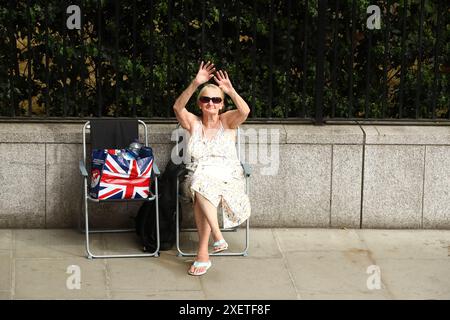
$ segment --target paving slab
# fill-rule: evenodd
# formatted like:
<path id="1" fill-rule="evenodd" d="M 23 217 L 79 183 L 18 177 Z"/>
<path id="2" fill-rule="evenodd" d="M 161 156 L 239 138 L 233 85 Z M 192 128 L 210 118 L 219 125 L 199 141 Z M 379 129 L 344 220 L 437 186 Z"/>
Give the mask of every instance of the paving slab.
<path id="1" fill-rule="evenodd" d="M 249 237 L 249 246 L 248 251 L 249 257 L 256 258 L 281 258 L 281 253 L 274 237 L 273 229 L 266 228 L 254 229 L 250 228 Z M 245 247 L 245 229 L 241 228 L 236 232 L 231 232 L 223 233 L 224 239 L 228 242 L 229 246 L 229 250 L 235 252 L 242 252 Z"/>
<path id="2" fill-rule="evenodd" d="M 104 299 L 108 298 L 108 294 L 105 275 L 105 261 L 99 260 L 91 260 L 75 256 L 77 257 L 59 258 L 24 258 L 16 259 L 15 266 L 15 290 L 14 299 Z M 68 278 L 74 275 L 68 271 L 68 267 L 73 265 L 78 266 L 80 271 L 80 289 L 68 289 L 67 284 Z"/>
<path id="3" fill-rule="evenodd" d="M 0 252 L 0 291 L 6 291 L 10 290 L 11 286 L 12 272 L 11 270 L 12 260 L 11 254 L 9 252 L 3 253 L 5 252 Z"/>
<path id="4" fill-rule="evenodd" d="M 301 291 L 301 299 L 304 300 L 390 300 L 389 296 L 382 292 L 378 292 L 378 290 L 373 290 L 369 292 L 363 292 L 341 293 L 335 293 L 313 292 L 309 292 Z"/>
<path id="5" fill-rule="evenodd" d="M 374 264 L 366 250 L 350 249 L 346 251 L 298 252 L 292 252 L 286 255 L 289 270 L 293 277 L 298 290 L 302 299 L 310 297 L 311 293 L 324 294 L 327 296 L 335 295 L 354 296 L 359 297 L 374 294 L 371 289 L 367 286 L 368 277 L 370 276 L 367 272 L 369 266 Z M 390 298 L 390 294 L 383 284 L 376 294 L 385 298 Z"/>
<path id="6" fill-rule="evenodd" d="M 0 229 L 0 252 L 4 250 L 8 251 L 12 250 L 12 230 L 8 229 Z"/>
<path id="7" fill-rule="evenodd" d="M 85 236 L 76 230 L 70 229 L 50 229 L 46 230 L 38 229 L 22 229 L 15 231 L 14 249 L 16 257 L 23 258 L 48 258 L 53 257 L 57 258 L 64 257 L 71 257 L 75 256 L 82 257 L 86 257 L 85 242 Z M 91 247 L 98 250 L 99 253 L 103 252 L 104 246 L 101 234 L 91 234 L 90 239 Z"/>
<path id="8" fill-rule="evenodd" d="M 112 291 L 119 290 L 123 291 L 138 290 L 153 293 L 163 291 L 196 291 L 201 290 L 200 279 L 195 277 L 187 277 L 187 271 L 188 265 L 178 258 L 173 254 L 162 252 L 160 257 L 139 258 L 133 259 L 109 259 L 107 264 L 110 287 Z"/>
<path id="9" fill-rule="evenodd" d="M 205 300 L 205 296 L 203 292 L 199 290 L 197 291 L 191 291 L 187 290 L 185 291 L 170 291 L 158 292 L 154 293 L 143 291 L 112 291 L 111 295 L 112 299 L 119 300 Z"/>
<path id="10" fill-rule="evenodd" d="M 444 230 L 435 230 L 431 231 L 423 230 L 416 230 L 412 231 L 404 230 L 397 230 L 393 231 L 387 230 L 356 230 L 357 233 L 367 246 L 372 253 L 373 257 L 377 260 L 381 258 L 402 259 L 443 259 L 448 258 L 450 243 L 450 231 Z"/>
<path id="11" fill-rule="evenodd" d="M 350 249 L 365 249 L 364 243 L 363 243 L 354 229 L 274 229 L 274 233 L 279 241 L 280 247 L 283 252 L 300 251 L 344 251 Z"/>
<path id="12" fill-rule="evenodd" d="M 6 291 L 0 290 L 0 300 L 10 300 L 11 298 L 11 291 L 9 290 Z"/>
<path id="13" fill-rule="evenodd" d="M 408 259 L 376 259 L 379 266 L 382 279 L 392 294 L 394 299 L 414 299 L 427 300 L 431 299 L 450 300 L 450 258 L 440 259 L 416 259 L 412 260 Z"/>
<path id="14" fill-rule="evenodd" d="M 201 283 L 207 299 L 246 299 L 250 300 L 257 299 L 297 299 L 297 294 L 293 283 L 288 273 L 283 259 L 279 258 L 253 258 L 243 257 L 239 258 L 231 257 L 212 257 L 213 264 L 206 275 L 201 277 Z"/>

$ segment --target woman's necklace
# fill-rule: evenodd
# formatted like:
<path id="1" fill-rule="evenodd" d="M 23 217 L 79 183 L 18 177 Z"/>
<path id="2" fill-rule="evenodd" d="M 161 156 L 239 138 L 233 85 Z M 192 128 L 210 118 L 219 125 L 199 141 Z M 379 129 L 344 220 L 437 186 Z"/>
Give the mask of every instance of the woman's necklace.
<path id="1" fill-rule="evenodd" d="M 205 138 L 209 141 L 215 140 L 214 139 L 217 135 L 220 129 L 220 127 L 216 125 L 216 126 L 210 128 L 206 128 L 202 121 L 202 128 L 203 138 Z M 207 134 L 206 136 L 205 127 L 207 132 L 209 130 L 217 129 L 215 133 L 210 140 L 209 138 L 208 140 Z M 218 122 L 220 126 L 221 124 L 220 119 Z"/>

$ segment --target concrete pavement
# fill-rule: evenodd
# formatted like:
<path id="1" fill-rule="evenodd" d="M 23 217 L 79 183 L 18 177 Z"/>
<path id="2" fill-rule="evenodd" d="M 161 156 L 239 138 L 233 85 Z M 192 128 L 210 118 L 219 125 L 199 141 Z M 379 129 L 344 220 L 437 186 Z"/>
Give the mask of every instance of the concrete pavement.
<path id="1" fill-rule="evenodd" d="M 84 235 L 73 229 L 0 229 L 0 299 L 193 299 L 197 300 L 210 299 L 274 299 L 450 299 L 450 230 L 300 229 L 251 229 L 249 257 L 212 257 L 212 266 L 206 275 L 199 277 L 188 276 L 186 272 L 193 258 L 176 256 L 176 251 L 163 251 L 159 258 L 86 259 L 84 245 Z M 96 234 L 91 236 L 93 249 L 98 252 L 139 251 L 136 236 L 131 233 L 115 235 Z M 242 251 L 244 232 L 224 233 L 232 251 Z M 188 249 L 195 245 L 196 234 L 187 234 L 183 235 L 183 248 Z M 77 279 L 79 269 L 80 288 L 76 289 Z"/>

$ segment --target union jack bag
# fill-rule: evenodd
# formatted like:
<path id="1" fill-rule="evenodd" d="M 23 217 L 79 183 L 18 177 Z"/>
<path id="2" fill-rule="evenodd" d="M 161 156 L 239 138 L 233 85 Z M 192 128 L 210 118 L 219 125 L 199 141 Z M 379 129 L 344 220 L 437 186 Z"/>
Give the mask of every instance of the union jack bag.
<path id="1" fill-rule="evenodd" d="M 91 179 L 90 194 L 91 198 L 102 200 L 113 199 L 138 199 L 147 198 L 149 194 L 151 172 L 154 158 L 151 147 L 142 147 L 139 152 L 139 156 L 134 156 L 128 149 L 95 149 L 92 153 Z"/>

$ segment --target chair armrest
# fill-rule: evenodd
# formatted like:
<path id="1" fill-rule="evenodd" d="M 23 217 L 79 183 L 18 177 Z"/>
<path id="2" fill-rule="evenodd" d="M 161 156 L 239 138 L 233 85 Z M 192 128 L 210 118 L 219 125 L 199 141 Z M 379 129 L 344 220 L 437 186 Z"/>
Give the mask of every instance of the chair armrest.
<path id="1" fill-rule="evenodd" d="M 155 175 L 158 176 L 161 174 L 159 169 L 155 161 L 153 164 L 153 170 Z"/>
<path id="2" fill-rule="evenodd" d="M 251 168 L 249 164 L 245 163 L 242 163 L 241 161 L 241 165 L 243 168 L 245 177 L 250 177 L 251 173 Z"/>
<path id="3" fill-rule="evenodd" d="M 176 174 L 177 178 L 184 177 L 188 172 L 188 171 L 185 165 L 181 165 L 183 166 L 179 166 L 176 172 Z"/>
<path id="4" fill-rule="evenodd" d="M 80 160 L 79 163 L 79 168 L 82 175 L 82 176 L 87 177 L 88 177 L 88 174 L 83 160 Z"/>

